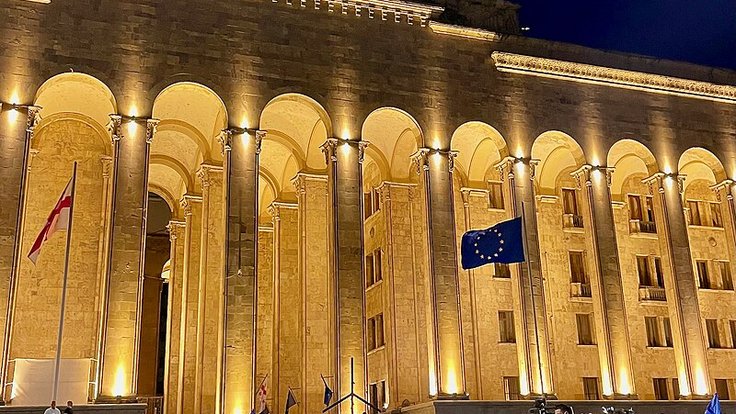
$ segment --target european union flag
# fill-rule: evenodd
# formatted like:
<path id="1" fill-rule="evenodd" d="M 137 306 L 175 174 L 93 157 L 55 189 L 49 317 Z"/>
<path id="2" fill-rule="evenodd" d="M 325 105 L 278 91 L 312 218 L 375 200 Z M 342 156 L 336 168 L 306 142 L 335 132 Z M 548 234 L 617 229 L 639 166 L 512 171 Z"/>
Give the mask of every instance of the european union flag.
<path id="1" fill-rule="evenodd" d="M 708 405 L 706 409 L 705 414 L 722 414 L 718 395 L 716 392 Z"/>
<path id="2" fill-rule="evenodd" d="M 523 240 L 522 217 L 517 218 L 502 222 L 485 230 L 474 230 L 466 232 L 462 237 L 461 248 L 461 260 L 463 269 L 467 270 L 475 268 L 491 263 L 516 263 L 525 261 Z"/>

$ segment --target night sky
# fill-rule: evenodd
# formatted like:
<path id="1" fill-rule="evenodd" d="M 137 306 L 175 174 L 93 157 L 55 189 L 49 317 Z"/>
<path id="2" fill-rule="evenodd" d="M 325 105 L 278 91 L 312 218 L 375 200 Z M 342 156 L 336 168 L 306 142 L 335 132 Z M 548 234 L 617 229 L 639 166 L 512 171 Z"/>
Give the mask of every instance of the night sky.
<path id="1" fill-rule="evenodd" d="M 640 54 L 661 58 L 685 61 L 710 66 L 721 67 L 736 70 L 736 0 L 584 0 L 514 0 L 522 6 L 520 18 L 521 27 L 528 26 L 530 30 L 525 32 L 526 36 L 573 43 L 600 49 Z"/>

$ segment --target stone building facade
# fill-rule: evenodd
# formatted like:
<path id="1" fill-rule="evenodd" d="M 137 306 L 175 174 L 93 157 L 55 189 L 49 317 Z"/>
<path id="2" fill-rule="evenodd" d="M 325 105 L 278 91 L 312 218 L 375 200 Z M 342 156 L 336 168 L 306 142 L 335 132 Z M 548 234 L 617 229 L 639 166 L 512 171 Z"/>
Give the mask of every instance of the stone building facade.
<path id="1" fill-rule="evenodd" d="M 54 358 L 64 259 L 64 237 L 50 238 L 35 267 L 25 255 L 77 162 L 79 166 L 62 358 L 90 361 L 88 401 L 125 401 L 160 395 L 166 413 L 246 413 L 259 408 L 255 393 L 265 378 L 271 412 L 283 411 L 289 388 L 300 401 L 291 414 L 320 413 L 324 379 L 339 396 L 349 393 L 353 366 L 355 391 L 387 410 L 439 399 L 506 400 L 548 395 L 566 399 L 701 399 L 718 391 L 723 399 L 736 395 L 736 308 L 732 276 L 736 271 L 736 212 L 732 193 L 736 174 L 736 72 L 596 50 L 491 31 L 515 32 L 515 5 L 496 1 L 500 17 L 484 16 L 481 29 L 447 23 L 442 5 L 385 0 L 50 1 L 0 0 L 3 46 L 0 50 L 0 301 L 2 399 L 13 405 L 18 361 Z M 458 264 L 460 235 L 523 214 L 528 262 L 463 271 Z"/>

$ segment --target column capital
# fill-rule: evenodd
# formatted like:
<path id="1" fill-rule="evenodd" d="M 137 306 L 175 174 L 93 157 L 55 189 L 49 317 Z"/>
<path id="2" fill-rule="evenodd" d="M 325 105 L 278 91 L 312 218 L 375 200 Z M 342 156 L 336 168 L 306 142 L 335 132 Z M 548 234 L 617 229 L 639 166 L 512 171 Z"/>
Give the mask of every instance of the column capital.
<path id="1" fill-rule="evenodd" d="M 121 128 L 122 122 L 122 116 L 118 114 L 109 114 L 110 122 L 107 127 L 109 132 L 111 133 L 111 138 L 114 145 L 116 141 L 119 141 L 122 137 L 122 132 Z"/>
<path id="2" fill-rule="evenodd" d="M 27 106 L 27 111 L 26 130 L 28 133 L 28 138 L 32 139 L 34 132 L 35 128 L 39 123 L 41 118 L 40 115 L 40 111 L 42 107 L 34 105 Z"/>
<path id="3" fill-rule="evenodd" d="M 294 203 L 290 203 L 277 201 L 273 201 L 268 207 L 268 212 L 272 217 L 272 221 L 276 222 L 280 221 L 281 217 L 281 209 L 297 209 L 299 204 Z"/>
<path id="4" fill-rule="evenodd" d="M 515 178 L 514 166 L 518 164 L 522 164 L 528 167 L 530 172 L 529 175 L 530 180 L 534 180 L 536 173 L 536 169 L 540 161 L 540 160 L 529 157 L 519 157 L 507 156 L 496 164 L 495 167 L 499 172 L 501 181 L 504 181 L 504 174 L 510 179 Z"/>
<path id="5" fill-rule="evenodd" d="M 193 214 L 192 209 L 194 203 L 201 203 L 203 199 L 202 200 L 202 196 L 197 195 L 185 194 L 180 201 L 181 206 L 184 212 L 185 216 L 190 216 Z"/>
<path id="6" fill-rule="evenodd" d="M 306 183 L 310 180 L 327 182 L 327 176 L 325 175 L 304 173 L 305 172 L 299 172 L 291 181 L 292 185 L 296 188 L 297 194 L 301 195 L 306 194 Z"/>
<path id="7" fill-rule="evenodd" d="M 159 119 L 153 118 L 150 118 L 146 119 L 146 140 L 147 144 L 151 143 L 155 134 L 157 127 L 160 121 Z"/>
<path id="8" fill-rule="evenodd" d="M 218 137 L 218 141 L 221 145 L 221 152 L 223 155 L 227 152 L 232 150 L 232 136 L 237 135 L 248 134 L 254 136 L 255 150 L 256 155 L 260 154 L 262 141 L 267 136 L 267 130 L 262 130 L 249 128 L 229 127 L 221 131 Z"/>
<path id="9" fill-rule="evenodd" d="M 714 191 L 719 202 L 722 198 L 721 194 L 721 190 L 724 190 L 725 196 L 726 194 L 726 199 L 730 201 L 733 200 L 733 190 L 732 188 L 734 184 L 734 180 L 730 179 L 724 179 L 724 180 L 711 186 L 710 185 L 710 189 Z"/>
<path id="10" fill-rule="evenodd" d="M 606 180 L 606 184 L 609 188 L 611 186 L 612 176 L 614 169 L 615 168 L 603 166 L 596 166 L 588 164 L 584 164 L 579 168 L 571 173 L 571 174 L 576 180 L 578 188 L 582 188 L 583 184 L 587 187 L 592 187 L 592 179 L 591 177 L 594 172 L 599 172 L 605 175 Z"/>
<path id="11" fill-rule="evenodd" d="M 684 190 L 684 182 L 686 178 L 686 175 L 677 173 L 670 173 L 658 172 L 642 180 L 642 184 L 643 183 L 648 186 L 650 194 L 654 194 L 655 187 L 659 193 L 664 193 L 664 184 L 665 180 L 676 180 L 678 188 L 678 192 L 682 194 Z"/>
<path id="12" fill-rule="evenodd" d="M 460 191 L 464 206 L 468 206 L 470 197 L 474 194 L 478 194 L 485 197 L 488 197 L 489 189 L 482 189 L 466 187 L 461 187 Z"/>
<path id="13" fill-rule="evenodd" d="M 108 178 L 111 174 L 113 158 L 109 156 L 104 155 L 100 157 L 100 159 L 102 166 L 102 174 L 103 178 Z"/>
<path id="14" fill-rule="evenodd" d="M 122 130 L 122 123 L 125 122 L 145 123 L 146 132 L 145 135 L 146 143 L 149 144 L 152 142 L 157 127 L 160 121 L 159 119 L 150 117 L 150 118 L 130 116 L 118 114 L 109 114 L 110 122 L 107 127 L 108 131 L 111 133 L 111 137 L 113 144 L 124 137 Z"/>
<path id="15" fill-rule="evenodd" d="M 209 164 L 202 164 L 196 172 L 197 177 L 201 180 L 202 188 L 208 188 L 213 180 L 217 175 L 217 173 L 222 173 L 223 167 L 215 165 Z"/>
<path id="16" fill-rule="evenodd" d="M 320 146 L 320 148 L 324 155 L 326 164 L 337 161 L 337 149 L 339 146 L 346 145 L 357 148 L 358 152 L 358 162 L 362 163 L 364 159 L 365 149 L 369 146 L 370 142 L 363 140 L 346 140 L 330 137 Z"/>
<path id="17" fill-rule="evenodd" d="M 423 147 L 417 150 L 411 157 L 412 163 L 416 165 L 418 175 L 423 171 L 429 171 L 429 159 L 430 155 L 437 155 L 448 158 L 448 171 L 453 173 L 454 169 L 455 158 L 458 156 L 458 151 L 452 150 L 442 150 Z"/>
<path id="18" fill-rule="evenodd" d="M 166 228 L 169 233 L 170 241 L 173 243 L 179 238 L 181 237 L 184 230 L 186 226 L 186 222 L 176 220 L 172 220 L 167 224 Z"/>

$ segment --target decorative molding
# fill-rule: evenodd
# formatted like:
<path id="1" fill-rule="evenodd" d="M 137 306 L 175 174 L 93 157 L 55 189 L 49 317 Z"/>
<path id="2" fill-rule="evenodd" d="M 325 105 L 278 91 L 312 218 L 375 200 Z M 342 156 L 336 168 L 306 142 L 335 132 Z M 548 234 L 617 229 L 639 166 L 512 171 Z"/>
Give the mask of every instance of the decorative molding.
<path id="1" fill-rule="evenodd" d="M 202 164 L 196 172 L 196 176 L 200 179 L 202 188 L 209 188 L 213 179 L 217 177 L 218 175 L 212 173 L 222 173 L 224 167 L 208 164 Z"/>
<path id="2" fill-rule="evenodd" d="M 167 224 L 166 228 L 169 234 L 170 241 L 173 243 L 179 238 L 182 237 L 182 234 L 186 226 L 186 222 L 173 220 Z"/>
<path id="3" fill-rule="evenodd" d="M 592 182 L 591 175 L 595 171 L 605 174 L 606 184 L 609 188 L 612 183 L 612 175 L 615 168 L 603 166 L 595 166 L 586 164 L 571 173 L 571 175 L 576 179 L 577 187 L 580 189 L 584 183 L 586 187 L 592 187 Z"/>
<path id="4" fill-rule="evenodd" d="M 193 214 L 192 209 L 193 203 L 201 203 L 203 200 L 202 196 L 192 195 L 186 194 L 188 195 L 184 195 L 180 201 L 181 206 L 184 212 L 185 216 L 190 216 Z"/>
<path id="5" fill-rule="evenodd" d="M 325 161 L 328 165 L 332 162 L 337 162 L 337 148 L 341 145 L 347 145 L 355 147 L 358 149 L 358 163 L 362 164 L 364 160 L 365 150 L 370 144 L 368 141 L 362 140 L 343 140 L 332 137 L 326 140 L 320 147 L 321 150 L 325 157 Z"/>
<path id="6" fill-rule="evenodd" d="M 726 179 L 709 187 L 716 195 L 718 201 L 722 201 L 721 190 L 724 190 L 724 194 L 726 195 L 726 199 L 730 201 L 733 200 L 733 190 L 732 188 L 735 182 L 731 179 Z"/>
<path id="7" fill-rule="evenodd" d="M 389 14 L 393 15 L 393 22 L 399 23 L 403 20 L 409 25 L 414 25 L 417 21 L 421 27 L 425 27 L 430 18 L 434 15 L 438 15 L 444 11 L 443 7 L 408 1 L 400 0 L 313 0 L 313 5 L 315 10 L 320 10 L 323 2 L 327 2 L 327 12 L 334 13 L 337 5 L 343 15 L 347 15 L 351 9 L 356 17 L 362 17 L 365 10 L 369 19 L 373 19 L 379 16 L 384 21 L 388 20 Z M 307 8 L 307 0 L 300 0 L 300 8 Z M 293 0 L 284 0 L 286 5 L 293 6 Z M 272 0 L 273 3 L 279 3 L 279 0 Z"/>
<path id="8" fill-rule="evenodd" d="M 106 179 L 110 177 L 112 168 L 113 160 L 113 158 L 109 156 L 101 156 L 100 159 L 102 166 L 102 175 L 104 179 Z"/>
<path id="9" fill-rule="evenodd" d="M 541 160 L 529 158 L 508 156 L 493 166 L 498 170 L 501 182 L 504 182 L 504 176 L 507 176 L 511 180 L 515 178 L 515 174 L 513 166 L 520 163 L 527 166 L 529 169 L 529 178 L 533 181 L 536 175 L 536 169 Z"/>
<path id="10" fill-rule="evenodd" d="M 416 166 L 416 173 L 420 174 L 429 170 L 428 158 L 429 152 L 430 154 L 430 149 L 426 148 L 419 148 L 415 153 L 410 156 L 412 164 Z"/>
<path id="11" fill-rule="evenodd" d="M 35 128 L 41 120 L 40 114 L 41 106 L 29 105 L 27 109 L 26 132 L 27 131 L 29 140 L 33 138 Z"/>
<path id="12" fill-rule="evenodd" d="M 109 114 L 110 122 L 107 127 L 111 135 L 111 138 L 113 145 L 122 138 L 122 132 L 121 128 L 122 122 L 122 116 L 118 114 Z"/>
<path id="13" fill-rule="evenodd" d="M 435 21 L 430 21 L 428 25 L 431 30 L 436 34 L 452 36 L 475 40 L 488 41 L 497 41 L 501 39 L 501 35 L 495 32 L 486 30 L 437 22 Z"/>
<path id="14" fill-rule="evenodd" d="M 516 54 L 496 51 L 491 55 L 496 67 L 499 71 L 575 81 L 648 92 L 711 100 L 726 103 L 736 103 L 736 86 L 716 84 L 700 81 L 614 68 Z"/>
<path id="15" fill-rule="evenodd" d="M 687 176 L 683 174 L 671 173 L 657 172 L 651 176 L 644 179 L 642 181 L 643 184 L 647 185 L 650 194 L 654 194 L 654 189 L 656 188 L 658 193 L 664 193 L 664 187 L 663 183 L 666 178 L 675 179 L 677 182 L 678 190 L 679 194 L 683 194 L 684 190 L 684 182 Z"/>
<path id="16" fill-rule="evenodd" d="M 156 132 L 157 127 L 160 121 L 159 119 L 153 118 L 148 118 L 150 119 L 146 119 L 146 143 L 150 145 Z"/>

